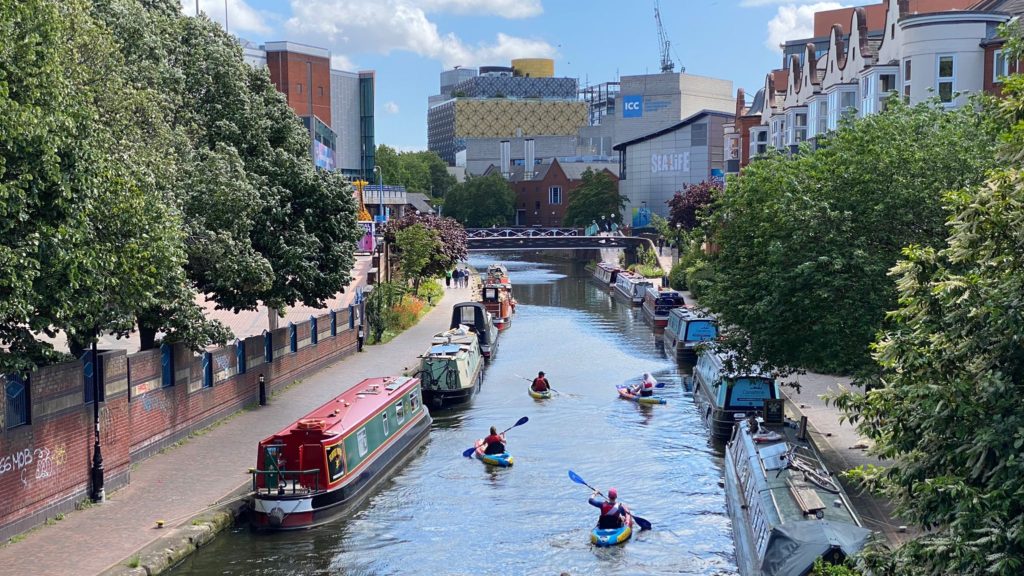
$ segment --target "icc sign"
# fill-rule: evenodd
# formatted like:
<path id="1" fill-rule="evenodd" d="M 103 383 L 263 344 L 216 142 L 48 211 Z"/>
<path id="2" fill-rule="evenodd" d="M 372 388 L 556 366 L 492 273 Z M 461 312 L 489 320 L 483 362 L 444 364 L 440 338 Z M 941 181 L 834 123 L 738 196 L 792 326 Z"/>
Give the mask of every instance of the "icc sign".
<path id="1" fill-rule="evenodd" d="M 642 117 L 643 113 L 643 95 L 628 95 L 623 97 L 623 118 L 635 118 Z"/>

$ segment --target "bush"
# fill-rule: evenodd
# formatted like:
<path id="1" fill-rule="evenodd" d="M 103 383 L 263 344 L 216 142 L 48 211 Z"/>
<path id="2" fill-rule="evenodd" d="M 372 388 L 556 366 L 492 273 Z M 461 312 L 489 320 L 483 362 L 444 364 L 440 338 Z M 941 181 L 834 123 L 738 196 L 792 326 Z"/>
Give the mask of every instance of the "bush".
<path id="1" fill-rule="evenodd" d="M 811 576 L 861 576 L 859 572 L 845 564 L 837 565 L 827 563 L 820 558 L 815 561 Z"/>
<path id="2" fill-rule="evenodd" d="M 444 290 L 439 283 L 431 279 L 421 284 L 417 293 L 417 297 L 427 302 L 431 305 L 435 302 L 440 301 L 444 294 Z"/>
<path id="3" fill-rule="evenodd" d="M 687 290 L 686 273 L 686 269 L 684 263 L 680 261 L 675 264 L 670 271 L 669 278 L 670 287 L 675 290 Z"/>
<path id="4" fill-rule="evenodd" d="M 714 274 L 710 263 L 704 260 L 699 260 L 691 266 L 685 269 L 686 279 L 686 283 L 692 296 L 696 299 L 700 298 L 704 291 L 711 283 Z"/>
<path id="5" fill-rule="evenodd" d="M 628 269 L 632 272 L 639 274 L 647 278 L 661 278 L 664 273 L 660 266 L 655 265 L 653 266 L 646 264 L 633 264 Z"/>
<path id="6" fill-rule="evenodd" d="M 414 296 L 406 296 L 396 305 L 391 310 L 394 322 L 391 326 L 393 329 L 404 330 L 416 324 L 420 316 L 427 307 L 424 301 Z"/>

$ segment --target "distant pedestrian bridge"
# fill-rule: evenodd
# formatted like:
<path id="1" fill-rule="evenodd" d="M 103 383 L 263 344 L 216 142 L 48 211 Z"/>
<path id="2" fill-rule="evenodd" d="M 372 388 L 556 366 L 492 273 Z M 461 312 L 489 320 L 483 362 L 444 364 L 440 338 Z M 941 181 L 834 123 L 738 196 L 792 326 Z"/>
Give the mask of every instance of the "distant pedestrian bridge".
<path id="1" fill-rule="evenodd" d="M 491 228 L 467 228 L 467 247 L 469 251 L 558 250 L 593 249 L 634 249 L 640 245 L 649 245 L 650 241 L 645 238 L 617 236 L 602 236 L 593 231 L 574 228 L 509 227 L 495 227 Z M 594 235 L 586 235 L 589 231 Z"/>

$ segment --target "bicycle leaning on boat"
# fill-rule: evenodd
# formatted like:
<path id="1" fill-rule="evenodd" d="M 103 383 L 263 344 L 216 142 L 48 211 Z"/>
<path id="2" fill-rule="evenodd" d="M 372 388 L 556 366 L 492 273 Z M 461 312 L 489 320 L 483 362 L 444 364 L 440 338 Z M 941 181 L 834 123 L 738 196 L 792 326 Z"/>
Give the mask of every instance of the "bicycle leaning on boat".
<path id="1" fill-rule="evenodd" d="M 797 471 L 801 472 L 805 481 L 809 481 L 824 490 L 837 495 L 840 491 L 840 487 L 838 483 L 827 470 L 818 466 L 817 463 L 808 458 L 797 453 L 797 446 L 792 446 L 782 457 L 786 463 L 785 469 Z M 783 471 L 780 469 L 776 476 L 777 476 Z"/>

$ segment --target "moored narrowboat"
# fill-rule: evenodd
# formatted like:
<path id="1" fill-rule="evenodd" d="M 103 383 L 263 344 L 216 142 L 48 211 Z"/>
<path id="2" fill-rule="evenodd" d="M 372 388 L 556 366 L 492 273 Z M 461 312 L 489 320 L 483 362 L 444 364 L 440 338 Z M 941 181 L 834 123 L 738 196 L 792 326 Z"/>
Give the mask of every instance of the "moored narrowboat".
<path id="1" fill-rule="evenodd" d="M 363 500 L 396 466 L 416 452 L 416 447 L 425 439 L 430 428 L 431 418 L 421 401 L 420 380 L 401 376 L 366 379 L 277 433 L 259 442 L 256 468 L 252 472 L 251 520 L 256 529 L 275 530 L 292 530 L 312 527 L 335 519 Z"/>
<path id="2" fill-rule="evenodd" d="M 648 288 L 653 287 L 653 283 L 642 276 L 623 270 L 618 273 L 616 277 L 615 290 L 617 294 L 634 305 L 641 305 L 644 293 Z"/>
<path id="3" fill-rule="evenodd" d="M 645 290 L 642 306 L 644 316 L 649 319 L 652 325 L 656 329 L 665 328 L 668 322 L 669 314 L 671 310 L 685 306 L 685 301 L 682 294 L 673 290 L 660 290 L 652 286 Z"/>
<path id="4" fill-rule="evenodd" d="M 497 284 L 510 283 L 510 281 L 507 269 L 504 265 L 498 263 L 494 263 L 489 265 L 485 272 L 484 279 L 484 283 L 493 283 Z"/>
<path id="5" fill-rule="evenodd" d="M 464 326 L 477 335 L 481 353 L 484 358 L 491 358 L 496 351 L 498 331 L 493 322 L 493 316 L 488 312 L 483 304 L 475 302 L 462 302 L 453 306 L 450 328 L 454 329 Z"/>
<path id="6" fill-rule="evenodd" d="M 485 308 L 492 316 L 493 323 L 498 330 L 504 330 L 510 326 L 515 309 L 515 301 L 512 295 L 511 284 L 506 277 L 504 282 L 493 282 L 489 279 L 485 280 L 481 290 L 481 301 Z"/>
<path id="7" fill-rule="evenodd" d="M 463 325 L 438 334 L 434 336 L 430 347 L 421 358 L 420 370 L 416 375 L 422 382 L 423 402 L 432 408 L 439 409 L 449 407 L 467 402 L 478 389 L 482 378 L 483 363 L 478 336 Z"/>
<path id="8" fill-rule="evenodd" d="M 605 288 L 610 288 L 614 286 L 618 275 L 621 270 L 619 267 L 614 264 L 606 262 L 600 262 L 594 267 L 593 276 L 594 279 Z"/>
<path id="9" fill-rule="evenodd" d="M 703 342 L 715 340 L 718 336 L 717 321 L 712 317 L 698 310 L 684 307 L 679 307 L 669 311 L 664 333 L 662 337 L 666 353 L 673 354 L 678 358 L 688 354 L 692 354 L 697 345 Z"/>
<path id="10" fill-rule="evenodd" d="M 794 430 L 783 425 L 768 427 L 752 417 L 738 423 L 726 448 L 725 471 L 727 509 L 733 525 L 737 565 L 742 576 L 785 576 L 810 574 L 818 557 L 831 564 L 842 564 L 844 560 L 862 549 L 871 533 L 862 526 L 839 484 L 827 471 L 813 450 L 795 437 Z"/>
<path id="11" fill-rule="evenodd" d="M 698 406 L 699 414 L 708 426 L 713 438 L 727 441 L 730 437 L 738 414 L 746 415 L 764 409 L 765 400 L 782 398 L 778 384 L 772 375 L 757 368 L 741 372 L 730 372 L 724 366 L 727 357 L 712 348 L 702 352 L 693 371 L 695 384 L 694 399 Z"/>

